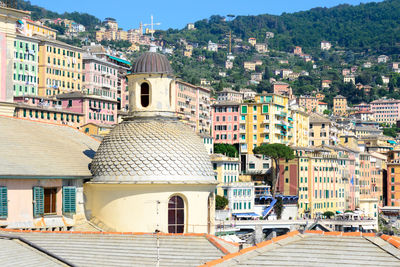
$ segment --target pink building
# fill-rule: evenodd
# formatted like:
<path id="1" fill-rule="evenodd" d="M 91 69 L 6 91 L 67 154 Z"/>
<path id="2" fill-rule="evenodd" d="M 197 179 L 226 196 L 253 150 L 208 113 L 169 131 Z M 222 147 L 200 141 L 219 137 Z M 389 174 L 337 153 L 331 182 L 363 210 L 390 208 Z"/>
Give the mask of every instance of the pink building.
<path id="1" fill-rule="evenodd" d="M 176 81 L 176 94 L 176 105 L 178 117 L 192 127 L 196 132 L 208 134 L 210 133 L 211 123 L 211 111 L 210 96 L 211 92 L 210 89 L 193 85 L 182 81 Z"/>
<path id="2" fill-rule="evenodd" d="M 117 123 L 117 101 L 110 98 L 106 98 L 94 95 L 86 95 L 80 92 L 73 92 L 71 93 L 57 95 L 57 99 L 61 101 L 62 109 L 69 111 L 77 112 L 85 114 L 83 124 L 92 123 L 107 125 L 112 125 Z"/>
<path id="3" fill-rule="evenodd" d="M 93 56 L 97 59 L 100 59 L 102 63 L 106 62 L 110 65 L 105 66 L 111 66 L 117 70 L 116 77 L 110 78 L 112 80 L 116 79 L 116 86 L 112 86 L 116 88 L 116 100 L 118 101 L 117 105 L 119 110 L 127 112 L 129 109 L 129 94 L 128 92 L 126 76 L 131 67 L 131 63 L 129 61 L 119 57 L 116 53 L 100 45 L 91 44 L 90 46 L 82 47 L 87 51 L 87 55 Z M 105 75 L 106 79 L 108 79 L 106 73 Z M 99 75 L 94 73 L 91 75 Z M 98 89 L 97 87 L 94 88 Z M 94 68 L 94 66 L 91 67 Z"/>
<path id="4" fill-rule="evenodd" d="M 240 119 L 239 106 L 241 104 L 234 102 L 222 102 L 213 105 L 213 119 L 212 117 L 213 124 L 213 128 L 212 135 L 215 143 L 222 143 L 233 144 L 238 143 L 239 135 L 239 117 Z"/>
<path id="5" fill-rule="evenodd" d="M 49 98 L 36 96 L 20 96 L 18 97 L 14 97 L 15 107 L 14 113 L 14 117 L 18 118 L 22 118 L 35 121 L 66 125 L 78 128 L 83 125 L 84 121 L 84 114 L 78 111 L 65 110 L 62 107 L 61 101 L 58 100 L 54 97 Z"/>
<path id="6" fill-rule="evenodd" d="M 117 98 L 118 74 L 118 66 L 114 64 L 103 59 L 97 57 L 86 52 L 83 56 L 83 91 L 90 95 L 95 95 L 114 100 L 118 99 Z"/>
<path id="7" fill-rule="evenodd" d="M 370 103 L 371 109 L 375 118 L 378 123 L 382 123 L 395 124 L 398 119 L 399 121 L 400 117 L 400 100 L 390 99 L 381 99 L 379 100 L 375 100 Z"/>

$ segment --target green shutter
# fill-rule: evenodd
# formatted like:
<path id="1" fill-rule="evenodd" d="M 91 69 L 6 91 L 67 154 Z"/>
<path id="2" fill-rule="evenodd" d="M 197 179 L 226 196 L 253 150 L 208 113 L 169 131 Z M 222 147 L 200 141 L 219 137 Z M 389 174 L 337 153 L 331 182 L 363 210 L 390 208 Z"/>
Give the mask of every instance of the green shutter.
<path id="1" fill-rule="evenodd" d="M 242 108 L 242 112 L 240 113 L 245 114 L 247 114 L 247 106 L 243 105 L 245 106 L 240 107 Z"/>
<path id="2" fill-rule="evenodd" d="M 75 213 L 76 211 L 76 187 L 72 186 L 64 186 L 63 189 L 63 213 Z"/>
<path id="3" fill-rule="evenodd" d="M 263 105 L 263 111 L 261 112 L 265 113 L 268 113 L 268 105 Z"/>
<path id="4" fill-rule="evenodd" d="M 8 216 L 8 202 L 7 191 L 7 187 L 0 187 L 0 219 L 6 219 Z"/>
<path id="5" fill-rule="evenodd" d="M 44 189 L 41 187 L 33 187 L 33 211 L 34 217 L 38 217 L 43 215 L 44 213 Z"/>

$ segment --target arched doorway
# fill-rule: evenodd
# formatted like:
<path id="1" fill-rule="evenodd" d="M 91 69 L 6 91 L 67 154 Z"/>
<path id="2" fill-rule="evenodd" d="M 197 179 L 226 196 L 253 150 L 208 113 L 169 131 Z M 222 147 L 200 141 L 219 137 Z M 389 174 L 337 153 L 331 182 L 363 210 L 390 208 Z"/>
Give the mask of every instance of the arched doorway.
<path id="1" fill-rule="evenodd" d="M 183 233 L 184 231 L 184 203 L 183 199 L 179 196 L 173 196 L 169 199 L 168 206 L 168 232 L 171 233 Z"/>

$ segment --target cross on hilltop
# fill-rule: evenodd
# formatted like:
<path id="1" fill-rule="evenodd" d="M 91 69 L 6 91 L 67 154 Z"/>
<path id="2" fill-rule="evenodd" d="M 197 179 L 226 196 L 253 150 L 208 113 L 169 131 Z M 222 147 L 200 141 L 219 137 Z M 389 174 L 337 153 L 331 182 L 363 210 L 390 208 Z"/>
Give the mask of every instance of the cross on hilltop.
<path id="1" fill-rule="evenodd" d="M 154 32 L 154 26 L 157 26 L 162 24 L 160 23 L 154 23 L 153 20 L 153 15 L 151 15 L 151 23 L 149 24 L 145 24 L 142 26 L 151 26 L 151 39 L 154 40 L 154 34 L 153 36 Z"/>

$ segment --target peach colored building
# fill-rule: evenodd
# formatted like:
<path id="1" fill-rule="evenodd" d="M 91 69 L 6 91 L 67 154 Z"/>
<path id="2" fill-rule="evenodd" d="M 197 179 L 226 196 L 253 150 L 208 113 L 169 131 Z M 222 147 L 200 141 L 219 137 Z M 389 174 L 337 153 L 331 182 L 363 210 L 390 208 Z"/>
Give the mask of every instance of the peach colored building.
<path id="1" fill-rule="evenodd" d="M 286 96 L 290 99 L 294 98 L 293 97 L 292 89 L 289 84 L 284 82 L 279 82 L 279 81 L 273 83 L 273 93 L 278 95 L 282 95 Z"/>
<path id="2" fill-rule="evenodd" d="M 309 96 L 301 96 L 298 98 L 298 102 L 300 106 L 305 108 L 306 112 L 310 112 L 317 111 L 318 109 L 318 102 L 319 102 L 317 97 Z"/>
<path id="3" fill-rule="evenodd" d="M 238 143 L 239 139 L 239 120 L 240 116 L 239 109 L 240 103 L 234 102 L 224 101 L 226 102 L 221 102 L 212 106 L 212 123 L 213 127 L 212 131 L 212 135 L 214 139 L 214 143 L 222 143 L 233 144 Z"/>
<path id="4" fill-rule="evenodd" d="M 296 46 L 293 51 L 294 54 L 297 55 L 302 55 L 302 47 L 298 46 Z"/>

